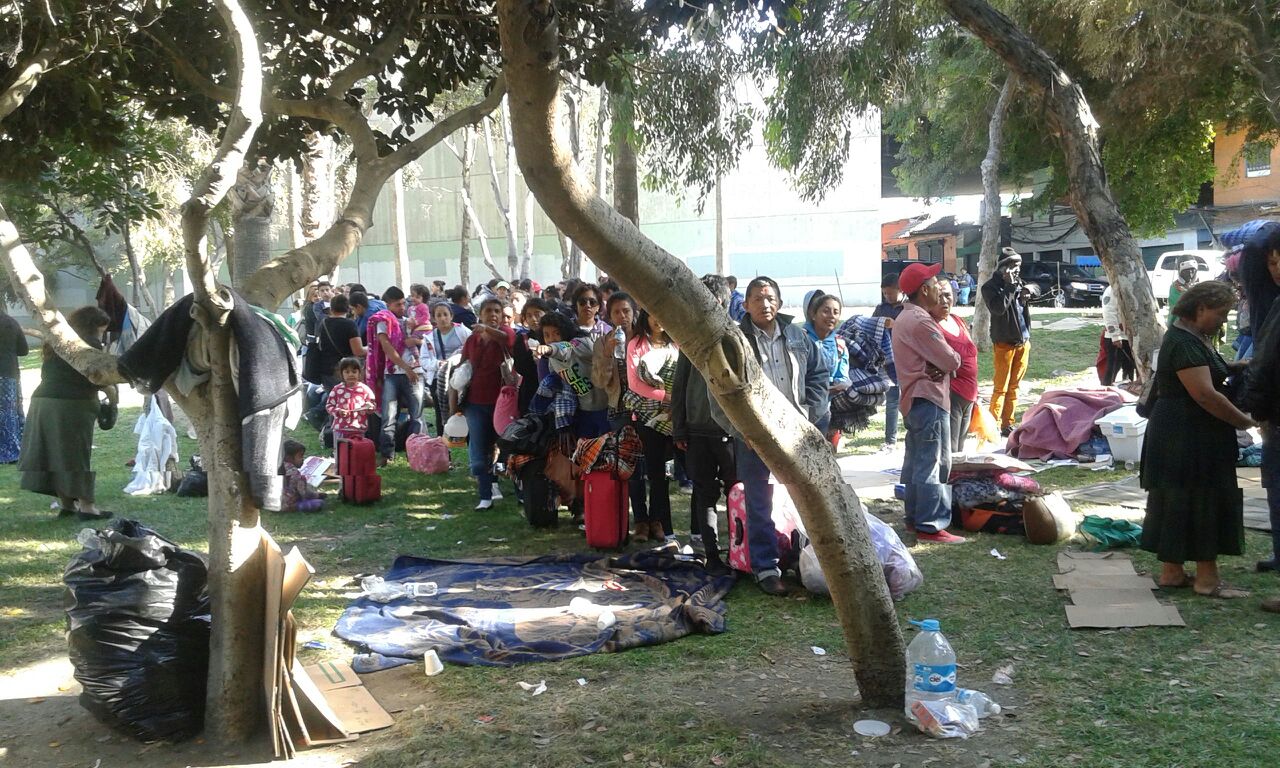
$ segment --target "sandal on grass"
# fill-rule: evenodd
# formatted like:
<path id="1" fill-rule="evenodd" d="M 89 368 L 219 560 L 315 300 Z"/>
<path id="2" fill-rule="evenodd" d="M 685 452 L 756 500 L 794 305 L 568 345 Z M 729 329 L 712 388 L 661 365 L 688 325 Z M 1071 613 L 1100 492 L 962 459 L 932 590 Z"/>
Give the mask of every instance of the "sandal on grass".
<path id="1" fill-rule="evenodd" d="M 1220 581 L 1210 592 L 1202 592 L 1195 589 L 1195 594 L 1205 597 L 1219 599 L 1236 599 L 1247 598 L 1252 595 L 1249 591 L 1241 589 Z"/>
<path id="2" fill-rule="evenodd" d="M 1195 579 L 1195 573 L 1186 573 L 1180 582 L 1171 584 L 1168 584 L 1157 582 L 1159 589 L 1177 589 L 1193 587 Z"/>

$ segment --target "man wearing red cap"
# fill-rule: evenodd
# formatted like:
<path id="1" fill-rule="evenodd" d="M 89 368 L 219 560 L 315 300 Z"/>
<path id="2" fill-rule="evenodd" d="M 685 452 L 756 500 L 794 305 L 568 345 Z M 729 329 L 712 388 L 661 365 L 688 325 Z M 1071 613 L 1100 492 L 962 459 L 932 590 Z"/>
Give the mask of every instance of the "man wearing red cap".
<path id="1" fill-rule="evenodd" d="M 948 483 L 951 465 L 950 412 L 950 376 L 960 367 L 961 359 L 947 342 L 930 312 L 939 302 L 938 276 L 942 265 L 913 263 L 899 274 L 899 288 L 909 299 L 894 324 L 892 344 L 900 391 L 899 408 L 907 425 L 906 446 L 901 478 L 905 486 L 905 514 L 907 528 L 916 532 L 918 540 L 937 543 L 960 543 L 966 540 L 945 531 L 951 520 L 951 490 Z"/>

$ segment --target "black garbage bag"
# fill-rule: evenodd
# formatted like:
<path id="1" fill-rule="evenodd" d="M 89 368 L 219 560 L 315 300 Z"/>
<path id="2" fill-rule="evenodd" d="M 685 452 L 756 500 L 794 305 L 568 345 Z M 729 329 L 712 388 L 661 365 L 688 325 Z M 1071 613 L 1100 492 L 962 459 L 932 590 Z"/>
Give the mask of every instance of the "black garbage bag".
<path id="1" fill-rule="evenodd" d="M 69 562 L 63 577 L 70 653 L 76 679 L 84 686 L 79 702 L 105 724 L 145 741 L 186 739 L 201 731 L 203 723 L 209 655 L 210 617 L 206 565 L 200 554 L 182 549 L 136 521 L 116 518 L 97 531 L 86 529 L 81 535 L 82 550 Z"/>
<path id="2" fill-rule="evenodd" d="M 191 456 L 190 462 L 191 469 L 186 472 L 177 489 L 177 495 L 181 497 L 206 497 L 208 493 L 208 477 L 198 456 Z"/>

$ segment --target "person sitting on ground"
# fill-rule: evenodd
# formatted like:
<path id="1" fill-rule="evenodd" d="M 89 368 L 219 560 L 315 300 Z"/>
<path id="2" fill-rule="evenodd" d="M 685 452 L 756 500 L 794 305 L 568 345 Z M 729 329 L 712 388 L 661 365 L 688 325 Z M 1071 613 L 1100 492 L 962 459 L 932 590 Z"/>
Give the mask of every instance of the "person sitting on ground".
<path id="1" fill-rule="evenodd" d="M 1217 598 L 1244 598 L 1250 594 L 1220 580 L 1217 560 L 1222 555 L 1243 555 L 1243 501 L 1236 474 L 1237 447 L 1236 431 L 1256 427 L 1254 420 L 1234 406 L 1224 393 L 1224 383 L 1230 372 L 1244 368 L 1242 363 L 1227 363 L 1216 350 L 1215 340 L 1236 301 L 1235 291 L 1225 283 L 1211 281 L 1192 286 L 1173 308 L 1175 320 L 1162 340 L 1155 372 L 1157 397 L 1148 419 L 1141 460 L 1140 485 L 1148 494 L 1140 547 L 1156 554 L 1163 566 L 1158 582 L 1165 587 L 1192 587 L 1197 594 Z M 1196 561 L 1196 572 L 1189 576 L 1183 567 L 1186 561 Z"/>
<path id="2" fill-rule="evenodd" d="M 950 283 L 940 281 L 938 302 L 929 313 L 938 324 L 947 343 L 960 356 L 961 364 L 950 380 L 950 431 L 952 452 L 961 452 L 968 434 L 974 406 L 977 398 L 978 350 L 963 319 L 951 313 L 953 302 Z"/>
<path id="3" fill-rule="evenodd" d="M 837 394 L 849 388 L 849 355 L 846 343 L 835 333 L 843 308 L 841 298 L 815 289 L 807 294 L 804 301 L 804 310 L 806 321 L 803 326 L 806 333 L 821 351 L 831 372 L 829 387 L 833 407 Z M 825 435 L 832 443 L 833 447 L 838 449 L 842 426 L 835 423 L 835 413 L 833 408 L 831 421 L 826 428 Z"/>
<path id="4" fill-rule="evenodd" d="M 746 286 L 746 315 L 740 326 L 764 374 L 790 404 L 814 425 L 825 424 L 829 418 L 829 388 L 830 374 L 821 352 L 789 315 L 780 314 L 781 292 L 776 282 L 767 276 L 758 276 Z M 785 596 L 789 591 L 782 581 L 776 528 L 773 522 L 773 487 L 770 482 L 770 471 L 758 454 L 733 426 L 715 401 L 712 402 L 714 416 L 727 433 L 734 434 L 737 476 L 744 485 L 751 565 L 759 587 L 768 595 Z"/>
<path id="5" fill-rule="evenodd" d="M 101 520 L 111 517 L 112 513 L 101 510 L 95 504 L 95 474 L 92 470 L 93 438 L 99 412 L 99 392 L 104 393 L 110 403 L 117 403 L 117 387 L 99 387 L 61 358 L 47 342 L 42 349 L 43 360 L 39 385 L 33 393 L 27 414 L 18 466 L 21 489 L 58 498 L 60 516 L 75 514 L 82 520 Z M 97 306 L 89 305 L 73 311 L 67 318 L 71 327 L 84 342 L 100 350 L 111 318 Z"/>
<path id="6" fill-rule="evenodd" d="M 872 318 L 884 318 L 886 329 L 891 338 L 894 323 L 904 307 L 903 294 L 899 287 L 899 273 L 890 273 L 882 276 L 881 285 L 882 302 L 873 309 Z M 897 444 L 900 392 L 896 370 L 891 364 L 887 371 L 893 384 L 885 394 L 885 430 L 883 450 L 888 451 L 894 450 Z"/>
<path id="7" fill-rule="evenodd" d="M 335 439 L 349 439 L 365 436 L 368 426 L 368 416 L 377 410 L 377 402 L 374 392 L 364 381 L 364 373 L 361 361 L 358 357 L 346 357 L 341 360 L 335 369 L 341 381 L 331 388 L 326 404 L 326 409 L 332 420 L 332 428 Z"/>
<path id="8" fill-rule="evenodd" d="M 962 543 L 966 539 L 950 534 L 946 529 L 951 521 L 952 502 L 949 481 L 951 462 L 950 413 L 950 378 L 961 365 L 961 358 L 947 342 L 931 312 L 937 307 L 941 290 L 938 277 L 942 265 L 917 263 L 907 266 L 899 276 L 899 286 L 909 299 L 895 322 L 892 344 L 901 393 L 899 408 L 907 425 L 906 448 L 900 477 L 905 487 L 905 513 L 907 530 L 916 532 L 919 541 L 938 543 Z"/>
<path id="9" fill-rule="evenodd" d="M 301 467 L 305 459 L 305 446 L 300 442 L 291 439 L 283 441 L 283 462 L 279 470 L 284 476 L 281 508 L 282 512 L 320 512 L 323 506 L 325 495 L 311 486 L 301 472 Z"/>

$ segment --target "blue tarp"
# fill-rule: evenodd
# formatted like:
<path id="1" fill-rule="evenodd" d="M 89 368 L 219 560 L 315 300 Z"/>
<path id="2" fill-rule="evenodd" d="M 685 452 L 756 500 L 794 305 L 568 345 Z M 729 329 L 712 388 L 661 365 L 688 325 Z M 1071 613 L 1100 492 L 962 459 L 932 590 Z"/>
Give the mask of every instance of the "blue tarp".
<path id="1" fill-rule="evenodd" d="M 400 556 L 384 579 L 408 583 L 435 582 L 436 596 L 404 597 L 382 604 L 364 595 L 353 602 L 339 619 L 334 632 L 358 649 L 352 666 L 360 673 L 418 661 L 433 647 L 443 661 L 467 665 L 507 666 L 532 661 L 550 661 L 667 642 L 692 633 L 720 634 L 725 628 L 725 596 L 734 584 L 735 575 L 711 576 L 699 564 L 659 550 L 614 557 L 586 554 L 456 561 Z M 617 620 L 610 627 L 600 616 L 607 611 Z"/>

